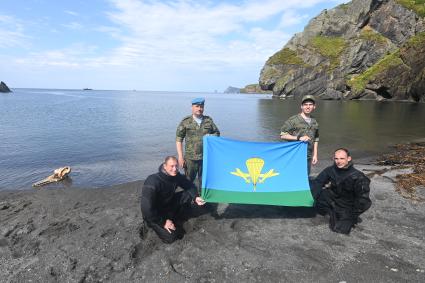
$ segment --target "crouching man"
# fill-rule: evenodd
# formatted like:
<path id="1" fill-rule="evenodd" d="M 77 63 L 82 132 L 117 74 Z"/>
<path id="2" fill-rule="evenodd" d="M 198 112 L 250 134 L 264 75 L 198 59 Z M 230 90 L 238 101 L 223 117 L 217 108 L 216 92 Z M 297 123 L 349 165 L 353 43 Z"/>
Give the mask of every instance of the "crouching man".
<path id="1" fill-rule="evenodd" d="M 320 215 L 329 214 L 330 218 L 329 226 L 332 231 L 344 234 L 349 234 L 354 225 L 359 222 L 359 215 L 367 210 L 372 205 L 369 196 L 370 187 L 369 189 L 370 179 L 361 172 L 353 167 L 352 159 L 348 150 L 343 148 L 335 150 L 334 157 L 334 165 L 323 170 L 316 178 L 313 182 L 312 189 L 312 193 L 315 200 L 314 205 Z"/>
<path id="2" fill-rule="evenodd" d="M 171 243 L 183 237 L 183 228 L 177 223 L 179 215 L 193 202 L 200 206 L 204 205 L 205 201 L 197 195 L 197 189 L 195 185 L 178 172 L 178 160 L 173 156 L 168 156 L 159 168 L 158 172 L 149 176 L 144 183 L 141 196 L 141 208 L 144 220 L 148 226 L 152 228 L 164 243 Z M 179 186 L 183 191 L 175 192 Z"/>

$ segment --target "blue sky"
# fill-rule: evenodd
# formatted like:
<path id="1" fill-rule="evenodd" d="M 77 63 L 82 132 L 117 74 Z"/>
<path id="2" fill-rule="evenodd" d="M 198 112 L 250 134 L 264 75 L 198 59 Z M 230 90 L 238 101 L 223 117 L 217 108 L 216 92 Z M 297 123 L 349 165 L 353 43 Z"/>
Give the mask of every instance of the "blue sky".
<path id="1" fill-rule="evenodd" d="M 0 0 L 0 32 L 2 39 L 0 46 L 0 78 L 12 88 L 65 88 L 80 89 L 86 87 L 98 89 L 202 91 L 222 91 L 229 85 L 239 87 L 258 82 L 259 73 L 266 60 L 283 46 L 296 32 L 301 32 L 310 19 L 316 16 L 324 9 L 329 9 L 347 1 L 298 0 L 198 1 L 88 0 L 83 1 L 31 0 Z"/>

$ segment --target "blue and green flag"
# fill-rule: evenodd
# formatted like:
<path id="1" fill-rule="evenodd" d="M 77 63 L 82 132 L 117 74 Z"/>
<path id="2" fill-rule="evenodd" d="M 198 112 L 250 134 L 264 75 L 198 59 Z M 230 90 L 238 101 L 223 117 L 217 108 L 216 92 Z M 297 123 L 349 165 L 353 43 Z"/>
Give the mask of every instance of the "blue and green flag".
<path id="1" fill-rule="evenodd" d="M 203 136 L 203 161 L 202 198 L 208 202 L 259 204 L 290 206 L 305 206 L 310 207 L 314 204 L 310 190 L 307 171 L 307 143 L 303 142 L 267 143 L 259 142 L 248 142 L 232 140 L 226 138 L 210 136 Z"/>

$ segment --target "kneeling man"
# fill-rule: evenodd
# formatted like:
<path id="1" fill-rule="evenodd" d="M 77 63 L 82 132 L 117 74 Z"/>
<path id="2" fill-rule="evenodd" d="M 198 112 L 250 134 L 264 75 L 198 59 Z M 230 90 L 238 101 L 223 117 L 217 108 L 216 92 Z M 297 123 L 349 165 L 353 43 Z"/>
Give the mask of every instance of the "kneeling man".
<path id="1" fill-rule="evenodd" d="M 314 205 L 320 215 L 330 214 L 330 226 L 331 230 L 338 233 L 349 234 L 353 226 L 359 222 L 359 215 L 367 210 L 372 205 L 369 196 L 370 187 L 369 189 L 370 179 L 361 172 L 353 167 L 352 161 L 349 151 L 343 147 L 335 151 L 334 156 L 334 165 L 323 170 L 316 178 L 313 182 L 312 191 L 315 201 Z"/>
<path id="2" fill-rule="evenodd" d="M 193 202 L 200 206 L 205 204 L 205 201 L 197 195 L 197 187 L 178 171 L 178 160 L 173 156 L 168 156 L 159 168 L 158 172 L 149 176 L 144 183 L 141 196 L 141 208 L 144 220 L 148 226 L 152 228 L 163 242 L 167 243 L 171 243 L 183 236 L 183 230 L 176 222 L 178 216 L 186 206 Z M 184 191 L 175 192 L 179 186 Z"/>

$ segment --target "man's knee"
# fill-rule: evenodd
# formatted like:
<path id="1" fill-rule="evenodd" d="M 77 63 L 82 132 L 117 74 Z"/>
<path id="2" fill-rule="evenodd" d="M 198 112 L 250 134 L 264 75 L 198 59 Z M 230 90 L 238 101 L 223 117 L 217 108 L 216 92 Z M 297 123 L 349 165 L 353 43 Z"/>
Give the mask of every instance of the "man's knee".
<path id="1" fill-rule="evenodd" d="M 314 181 L 309 181 L 310 191 L 314 200 L 317 200 L 319 198 L 322 191 L 323 190 L 321 186 L 319 185 Z"/>
<path id="2" fill-rule="evenodd" d="M 330 225 L 329 225 L 331 230 L 337 233 L 346 234 L 348 235 L 356 223 L 357 219 L 357 217 L 354 218 L 350 210 L 332 210 L 330 214 Z"/>
<path id="3" fill-rule="evenodd" d="M 164 233 L 162 233 L 160 237 L 160 235 L 158 235 L 163 242 L 169 244 L 170 244 L 176 241 L 177 240 L 182 239 L 184 234 L 184 230 L 179 226 L 178 227 L 177 225 L 176 230 L 169 232 L 164 229 Z"/>
<path id="4" fill-rule="evenodd" d="M 316 205 L 314 207 L 317 213 L 324 216 L 325 215 L 329 214 L 329 209 L 327 207 L 323 207 Z"/>
<path id="5" fill-rule="evenodd" d="M 335 225 L 334 225 L 332 230 L 337 233 L 345 234 L 348 235 L 354 225 L 354 224 L 353 220 L 342 220 L 340 221 L 336 221 Z"/>
<path id="6" fill-rule="evenodd" d="M 329 197 L 328 196 L 326 191 L 322 191 L 319 195 L 318 193 L 317 196 L 315 199 L 314 203 L 314 207 L 319 214 L 324 215 L 329 213 L 332 208 L 331 201 Z"/>
<path id="7" fill-rule="evenodd" d="M 160 239 L 165 243 L 170 244 L 176 241 L 177 240 L 182 238 L 184 233 L 180 227 L 176 227 L 176 230 L 169 232 L 165 229 L 159 225 L 150 223 L 152 224 L 148 225 L 148 226 L 152 228 Z"/>
<path id="8" fill-rule="evenodd" d="M 163 243 L 170 244 L 174 242 L 178 239 L 176 232 L 169 233 L 167 230 L 168 235 L 164 233 L 165 234 L 159 235 L 158 233 L 159 238 L 161 239 Z"/>

